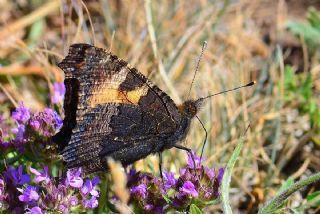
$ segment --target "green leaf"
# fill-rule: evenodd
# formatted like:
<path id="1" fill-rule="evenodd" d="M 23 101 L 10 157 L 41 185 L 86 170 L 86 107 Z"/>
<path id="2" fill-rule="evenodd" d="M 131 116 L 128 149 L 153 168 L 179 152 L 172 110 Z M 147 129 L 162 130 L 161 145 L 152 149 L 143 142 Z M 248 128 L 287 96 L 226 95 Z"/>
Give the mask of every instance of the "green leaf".
<path id="1" fill-rule="evenodd" d="M 287 24 L 287 29 L 293 33 L 297 35 L 302 36 L 309 45 L 311 47 L 320 45 L 320 32 L 319 30 L 308 23 L 306 23 L 295 21 L 289 21 Z"/>
<path id="2" fill-rule="evenodd" d="M 103 173 L 101 177 L 100 175 L 101 181 L 100 192 L 99 203 L 98 210 L 97 208 L 98 214 L 104 213 L 103 212 L 104 210 L 107 206 L 107 200 L 106 200 L 108 192 L 107 182 L 107 177 L 105 173 Z"/>
<path id="3" fill-rule="evenodd" d="M 44 33 L 45 23 L 44 19 L 40 19 L 32 24 L 29 32 L 28 39 L 28 45 L 30 46 L 34 46 L 39 40 L 43 34 Z"/>
<path id="4" fill-rule="evenodd" d="M 310 24 L 319 31 L 320 31 L 320 15 L 319 10 L 318 12 L 315 8 L 311 7 L 308 11 L 307 16 L 307 18 Z"/>
<path id="5" fill-rule="evenodd" d="M 316 191 L 316 192 L 311 193 L 308 195 L 306 199 L 307 199 L 307 202 L 311 202 L 313 203 L 315 207 L 319 207 L 320 205 L 320 191 Z"/>
<path id="6" fill-rule="evenodd" d="M 239 156 L 244 143 L 244 137 L 241 137 L 230 159 L 227 164 L 222 181 L 221 188 L 221 193 L 222 207 L 225 214 L 232 214 L 232 211 L 229 200 L 229 191 L 231 179 L 232 171 L 234 167 L 235 163 Z"/>
<path id="7" fill-rule="evenodd" d="M 318 108 L 317 104 L 315 100 L 310 100 L 309 105 L 309 112 L 312 114 L 316 113 L 318 109 Z"/>
<path id="8" fill-rule="evenodd" d="M 202 212 L 195 204 L 191 204 L 190 209 L 189 210 L 190 214 L 202 214 Z"/>
<path id="9" fill-rule="evenodd" d="M 220 200 L 218 199 L 214 199 L 216 200 L 206 201 L 202 201 L 202 203 L 206 206 L 214 205 L 220 203 Z"/>
<path id="10" fill-rule="evenodd" d="M 294 71 L 292 67 L 287 65 L 284 70 L 284 87 L 286 91 L 286 96 L 294 98 L 293 97 L 294 93 L 293 95 L 291 92 L 295 92 L 297 87 L 297 78 Z"/>
<path id="11" fill-rule="evenodd" d="M 308 195 L 307 195 L 305 203 L 304 203 L 298 207 L 294 208 L 300 213 L 301 213 L 312 207 L 320 207 L 320 191 L 316 191 L 316 192 L 311 193 Z"/>
<path id="12" fill-rule="evenodd" d="M 162 195 L 167 204 L 170 204 L 172 202 L 170 198 L 165 194 Z M 173 189 L 168 190 L 172 192 L 173 192 Z"/>
<path id="13" fill-rule="evenodd" d="M 308 73 L 307 77 L 303 83 L 299 91 L 299 94 L 307 101 L 311 98 L 312 94 L 312 77 L 310 73 Z"/>
<path id="14" fill-rule="evenodd" d="M 6 66 L 10 65 L 10 61 L 8 59 L 0 58 L 0 66 Z"/>
<path id="15" fill-rule="evenodd" d="M 284 191 L 289 188 L 294 184 L 294 179 L 290 177 L 282 184 L 282 185 L 277 192 L 278 195 L 279 193 Z"/>

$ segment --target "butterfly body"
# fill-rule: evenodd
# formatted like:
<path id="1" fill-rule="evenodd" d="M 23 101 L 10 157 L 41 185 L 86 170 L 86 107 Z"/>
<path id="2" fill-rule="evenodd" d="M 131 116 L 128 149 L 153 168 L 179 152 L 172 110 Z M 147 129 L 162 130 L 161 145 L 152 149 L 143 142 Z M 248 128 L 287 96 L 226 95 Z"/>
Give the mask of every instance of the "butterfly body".
<path id="1" fill-rule="evenodd" d="M 187 101 L 178 107 L 170 97 L 134 68 L 130 67 L 128 63 L 102 49 L 86 44 L 75 44 L 70 46 L 69 53 L 63 61 L 58 65 L 65 73 L 65 81 L 66 91 L 64 105 L 65 116 L 62 129 L 51 139 L 58 144 L 67 167 L 71 168 L 81 166 L 88 173 L 107 169 L 106 158 L 110 157 L 120 161 L 126 166 L 153 153 L 157 153 L 175 146 L 180 141 L 184 139 L 189 129 L 191 119 L 196 115 L 201 103 L 196 101 Z"/>

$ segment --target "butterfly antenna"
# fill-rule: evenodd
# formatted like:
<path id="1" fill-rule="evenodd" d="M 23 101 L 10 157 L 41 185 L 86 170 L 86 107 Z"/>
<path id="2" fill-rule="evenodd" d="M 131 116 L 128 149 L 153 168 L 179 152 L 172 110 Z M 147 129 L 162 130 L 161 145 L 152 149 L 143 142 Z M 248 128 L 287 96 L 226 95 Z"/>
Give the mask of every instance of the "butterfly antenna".
<path id="1" fill-rule="evenodd" d="M 195 71 L 193 77 L 190 88 L 189 89 L 188 96 L 187 96 L 189 100 L 191 91 L 197 72 L 198 71 L 200 62 L 202 58 L 204 52 L 207 48 L 207 41 L 204 41 L 203 46 L 202 44 L 202 49 L 197 62 Z"/>
<path id="2" fill-rule="evenodd" d="M 220 92 L 210 95 L 209 95 L 205 97 L 200 98 L 196 101 L 202 101 L 206 99 L 210 98 L 214 96 L 222 94 L 236 90 L 247 87 L 253 86 L 256 82 L 257 81 L 253 81 L 249 83 L 248 84 L 236 87 L 232 89 L 227 90 Z"/>
<path id="3" fill-rule="evenodd" d="M 249 83 L 245 85 L 244 85 L 231 89 L 220 92 L 215 94 L 209 95 L 205 97 L 200 98 L 194 102 L 198 103 L 198 105 L 200 105 L 202 104 L 204 100 L 217 95 L 225 93 L 232 91 L 237 90 L 241 88 L 248 87 L 253 85 L 257 82 L 253 81 Z M 206 143 L 208 134 L 206 129 L 203 123 L 197 115 L 196 117 L 200 123 L 202 127 L 205 132 L 205 137 L 204 141 L 202 145 L 200 159 L 200 161 L 203 155 L 204 150 Z"/>

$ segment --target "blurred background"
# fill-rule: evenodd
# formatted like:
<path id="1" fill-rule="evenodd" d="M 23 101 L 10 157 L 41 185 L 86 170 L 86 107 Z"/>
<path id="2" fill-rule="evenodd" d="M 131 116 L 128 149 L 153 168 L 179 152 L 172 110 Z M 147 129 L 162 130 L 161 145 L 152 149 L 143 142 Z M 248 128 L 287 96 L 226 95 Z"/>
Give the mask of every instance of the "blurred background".
<path id="1" fill-rule="evenodd" d="M 148 0 L 130 1 L 102 0 L 98 1 L 28 0 L 0 0 L 0 113 L 5 117 L 22 101 L 35 112 L 41 110 L 46 106 L 52 106 L 48 95 L 53 89 L 53 82 L 62 82 L 64 78 L 63 73 L 56 65 L 66 55 L 69 45 L 76 42 L 89 43 L 105 48 L 127 61 L 152 80 L 179 105 L 188 98 L 188 91 L 192 86 L 190 98 L 194 99 L 241 85 L 256 80 L 256 86 L 217 96 L 207 101 L 199 115 L 208 133 L 208 138 L 204 153 L 206 158 L 205 165 L 216 168 L 225 166 L 241 136 L 245 136 L 245 144 L 233 174 L 231 187 L 231 202 L 235 213 L 255 213 L 259 207 L 277 193 L 282 184 L 290 177 L 296 181 L 320 170 L 320 58 L 319 54 L 320 36 L 320 2 L 315 0 L 262 0 L 258 1 L 242 0 L 226 0 L 154 1 Z M 182 144 L 193 149 L 199 154 L 205 134 L 199 122 L 194 120 L 187 138 Z M 164 169 L 178 171 L 180 165 L 186 162 L 184 152 L 173 149 L 164 152 Z M 308 206 L 308 200 L 303 198 L 310 193 L 320 189 L 319 183 L 294 194 L 287 203 L 291 206 Z M 150 156 L 146 159 L 138 162 L 134 166 L 141 170 L 159 173 L 157 156 Z M 204 40 L 209 44 L 203 55 L 195 81 L 191 84 Z M 319 211 L 318 204 L 307 210 L 311 213 Z M 54 107 L 63 115 L 62 102 Z M 207 209 L 215 213 L 219 208 L 218 204 Z M 249 124 L 250 128 L 244 133 Z"/>

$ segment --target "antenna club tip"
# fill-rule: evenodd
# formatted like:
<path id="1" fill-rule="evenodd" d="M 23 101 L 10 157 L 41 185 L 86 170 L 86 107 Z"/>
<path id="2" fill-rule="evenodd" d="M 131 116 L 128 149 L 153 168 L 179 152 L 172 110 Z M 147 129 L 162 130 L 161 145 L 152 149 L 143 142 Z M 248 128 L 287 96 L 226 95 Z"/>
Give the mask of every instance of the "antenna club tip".
<path id="1" fill-rule="evenodd" d="M 253 81 L 249 83 L 245 86 L 252 86 L 256 84 L 256 81 Z"/>

